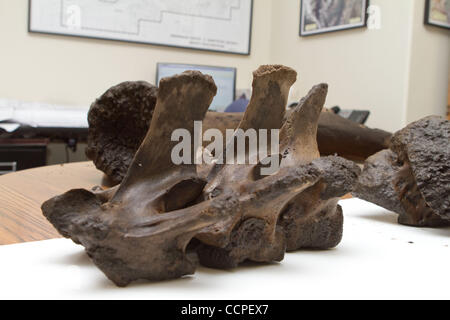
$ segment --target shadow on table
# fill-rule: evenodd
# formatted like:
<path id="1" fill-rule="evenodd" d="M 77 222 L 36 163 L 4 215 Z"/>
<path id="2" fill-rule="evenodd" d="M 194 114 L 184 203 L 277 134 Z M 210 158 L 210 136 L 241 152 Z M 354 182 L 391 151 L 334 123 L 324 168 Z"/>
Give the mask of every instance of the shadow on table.
<path id="1" fill-rule="evenodd" d="M 384 223 L 392 225 L 396 225 L 400 228 L 408 228 L 411 230 L 420 230 L 421 232 L 425 232 L 431 235 L 440 236 L 445 236 L 450 237 L 450 227 L 430 228 L 432 227 L 416 227 L 412 226 L 402 225 L 398 223 L 398 215 L 392 212 L 384 210 L 380 210 L 379 212 L 372 212 L 369 214 L 359 215 L 356 217 L 372 221 Z"/>
<path id="2" fill-rule="evenodd" d="M 373 213 L 365 215 L 361 215 L 357 217 L 379 222 L 391 224 L 398 224 L 397 220 L 398 218 L 397 214 L 389 212 L 384 212 L 380 211 L 379 213 Z"/>

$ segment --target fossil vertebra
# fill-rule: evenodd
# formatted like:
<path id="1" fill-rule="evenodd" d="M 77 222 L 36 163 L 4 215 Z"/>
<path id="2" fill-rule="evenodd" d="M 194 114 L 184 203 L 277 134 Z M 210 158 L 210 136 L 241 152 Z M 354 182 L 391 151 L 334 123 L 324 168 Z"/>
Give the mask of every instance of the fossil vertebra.
<path id="1" fill-rule="evenodd" d="M 391 142 L 390 149 L 384 150 L 367 159 L 364 168 L 353 193 L 355 196 L 374 203 L 399 214 L 398 222 L 406 225 L 436 227 L 450 225 L 450 122 L 440 117 L 430 116 L 413 123 L 393 135 Z"/>
<path id="2" fill-rule="evenodd" d="M 150 84 L 142 81 L 136 82 L 124 82 L 111 88 L 92 104 L 89 113 L 89 127 L 88 146 L 86 150 L 87 157 L 92 160 L 98 169 L 102 171 L 115 183 L 120 183 L 125 175 L 136 151 L 147 133 L 156 103 L 157 88 Z M 330 111 L 323 111 L 319 118 L 317 141 L 321 155 L 337 155 L 352 160 L 362 162 L 368 157 L 388 147 L 388 143 L 392 135 L 391 133 L 377 129 L 372 129 L 341 117 Z M 236 129 L 243 118 L 243 113 L 233 113 L 207 112 L 203 120 L 203 129 L 217 128 L 225 135 L 225 129 Z M 286 119 L 292 111 L 288 110 L 285 115 Z"/>
<path id="3" fill-rule="evenodd" d="M 320 158 L 316 140 L 318 122 L 327 92 L 327 84 L 315 86 L 283 123 L 288 92 L 296 77 L 296 71 L 283 66 L 262 66 L 254 73 L 253 94 L 248 109 L 239 125 L 241 129 L 281 129 L 280 154 L 270 154 L 281 159 L 279 171 L 267 176 L 261 175 L 262 162 L 253 165 L 215 164 L 208 174 L 200 176 L 194 164 L 175 165 L 171 160 L 171 151 L 176 143 L 170 140 L 173 130 L 183 128 L 194 134 L 194 121 L 202 120 L 217 89 L 212 78 L 193 71 L 162 80 L 149 130 L 138 150 L 121 185 L 106 191 L 73 190 L 45 202 L 42 207 L 43 213 L 62 235 L 84 246 L 87 253 L 98 267 L 117 285 L 124 286 L 137 279 L 157 280 L 170 279 L 193 273 L 198 262 L 210 267 L 225 268 L 234 267 L 246 260 L 265 262 L 282 260 L 285 252 L 302 248 L 329 248 L 338 245 L 342 235 L 342 210 L 337 204 L 339 197 L 351 191 L 360 169 L 353 162 L 337 157 Z M 246 150 L 246 158 L 251 159 L 258 155 Z"/>

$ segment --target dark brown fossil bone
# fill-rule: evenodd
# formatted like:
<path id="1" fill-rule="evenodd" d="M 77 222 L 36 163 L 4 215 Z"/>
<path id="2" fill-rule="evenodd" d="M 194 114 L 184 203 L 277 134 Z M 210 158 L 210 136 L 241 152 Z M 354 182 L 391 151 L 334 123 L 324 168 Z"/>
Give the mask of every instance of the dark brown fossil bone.
<path id="1" fill-rule="evenodd" d="M 125 82 L 111 88 L 92 104 L 89 114 L 89 129 L 88 146 L 86 150 L 87 157 L 93 161 L 97 168 L 101 170 L 116 183 L 120 183 L 125 175 L 136 151 L 147 133 L 156 102 L 157 88 L 147 83 L 141 82 Z M 325 111 L 320 114 L 317 137 L 320 155 L 337 155 L 355 161 L 363 161 L 371 155 L 388 147 L 388 143 L 392 134 L 382 130 L 372 129 L 343 118 L 330 111 Z M 243 118 L 243 113 L 229 113 L 207 112 L 203 122 L 203 129 L 217 128 L 224 133 L 226 129 L 236 129 Z"/>
<path id="2" fill-rule="evenodd" d="M 321 155 L 332 155 L 336 154 L 347 159 L 361 162 L 370 156 L 384 149 L 388 148 L 390 139 L 393 133 L 378 129 L 373 129 L 363 125 L 354 122 L 337 115 L 330 111 L 325 111 L 320 115 L 317 138 L 319 149 Z"/>
<path id="3" fill-rule="evenodd" d="M 360 170 L 354 163 L 338 157 L 320 158 L 319 148 L 316 139 L 320 117 L 324 114 L 322 110 L 327 95 L 328 85 L 322 84 L 313 88 L 307 96 L 300 101 L 299 108 L 295 109 L 284 124 L 281 131 L 281 149 L 283 156 L 282 166 L 301 166 L 312 162 L 321 172 L 320 179 L 313 185 L 291 200 L 280 214 L 278 223 L 285 230 L 287 250 L 291 251 L 306 248 L 325 249 L 335 247 L 341 241 L 343 229 L 343 217 L 341 207 L 337 204 L 340 198 L 351 191 Z"/>
<path id="4" fill-rule="evenodd" d="M 450 122 L 441 117 L 430 116 L 409 125 L 395 134 L 391 141 L 390 149 L 382 151 L 367 159 L 363 172 L 359 178 L 353 194 L 358 197 L 374 203 L 399 214 L 399 223 L 406 225 L 436 227 L 450 225 Z"/>
<path id="5" fill-rule="evenodd" d="M 357 176 L 359 168 L 351 162 L 337 157 L 320 158 L 314 138 L 318 119 L 326 94 L 326 85 L 315 86 L 281 129 L 281 155 L 271 155 L 282 159 L 280 169 L 272 175 L 260 176 L 261 165 L 216 165 L 206 181 L 200 178 L 193 164 L 174 165 L 170 159 L 171 151 L 175 144 L 171 139 L 172 130 L 183 128 L 193 134 L 193 121 L 202 119 L 216 91 L 212 79 L 197 72 L 187 72 L 162 81 L 150 128 L 121 184 L 105 192 L 92 192 L 85 190 L 73 190 L 45 202 L 42 207 L 43 213 L 62 235 L 84 246 L 95 264 L 117 285 L 124 286 L 137 279 L 160 280 L 174 278 L 193 273 L 199 259 L 203 264 L 222 268 L 235 266 L 245 260 L 265 262 L 282 260 L 286 247 L 291 250 L 302 247 L 325 247 L 337 245 L 342 234 L 342 215 L 336 204 L 338 197 L 349 191 Z M 241 128 L 264 129 L 279 128 L 282 124 L 285 103 L 290 85 L 295 81 L 295 71 L 282 66 L 263 66 L 254 73 L 254 94 L 250 105 L 241 123 Z M 248 152 L 248 160 L 257 155 Z M 289 222 L 296 224 L 292 229 Z"/>
<path id="6" fill-rule="evenodd" d="M 295 195 L 285 195 L 282 202 L 270 202 L 270 210 L 265 209 L 263 205 L 255 203 L 253 208 L 247 208 L 228 221 L 225 228 L 223 221 L 209 227 L 196 237 L 201 241 L 196 250 L 203 265 L 219 268 L 231 268 L 246 260 L 261 261 L 281 260 L 285 250 L 292 251 L 304 248 L 317 248 L 324 249 L 336 246 L 342 238 L 343 219 L 341 207 L 337 205 L 339 198 L 350 191 L 360 171 L 354 163 L 338 157 L 320 158 L 316 138 L 318 122 L 327 94 L 327 85 L 321 84 L 313 88 L 306 97 L 302 99 L 297 108 L 291 113 L 281 129 L 280 140 L 281 172 L 288 168 L 297 168 L 304 171 L 305 176 L 312 176 L 316 178 Z M 266 184 L 269 178 L 262 178 L 257 172 L 262 165 L 225 165 L 213 171 L 213 178 L 205 188 L 204 199 L 210 199 L 232 190 L 238 191 L 243 189 L 242 177 L 246 177 L 262 184 Z M 247 120 L 251 117 L 252 129 L 276 129 L 281 126 L 280 117 L 284 111 L 284 101 L 280 98 L 277 107 L 270 105 L 271 112 L 279 112 L 280 116 L 268 117 L 257 109 L 255 104 L 250 104 L 239 128 L 249 128 Z M 262 97 L 260 106 L 263 110 L 267 105 Z M 249 159 L 255 156 L 250 154 Z M 224 244 L 223 239 L 228 239 Z"/>

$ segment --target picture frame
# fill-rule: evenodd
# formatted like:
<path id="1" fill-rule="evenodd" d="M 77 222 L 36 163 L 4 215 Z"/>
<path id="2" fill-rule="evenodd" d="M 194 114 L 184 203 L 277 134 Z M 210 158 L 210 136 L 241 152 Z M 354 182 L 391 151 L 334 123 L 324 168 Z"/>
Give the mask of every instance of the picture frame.
<path id="1" fill-rule="evenodd" d="M 424 23 L 427 25 L 433 26 L 446 29 L 450 29 L 450 0 L 426 0 L 425 9 L 425 14 Z"/>
<path id="2" fill-rule="evenodd" d="M 326 33 L 358 28 L 363 28 L 367 26 L 369 0 L 334 0 L 333 2 L 325 0 L 300 0 L 301 4 L 300 9 L 300 30 L 299 35 L 303 37 Z"/>
<path id="3" fill-rule="evenodd" d="M 72 6 L 78 1 L 82 4 L 87 4 L 85 0 L 28 0 L 28 32 L 34 33 L 104 40 L 179 48 L 250 56 L 252 37 L 254 0 L 229 1 L 229 10 L 215 12 L 225 12 L 227 17 L 216 17 L 217 25 L 214 29 L 214 17 L 207 14 L 203 17 L 198 14 L 192 14 L 186 11 L 186 19 L 183 24 L 189 28 L 189 21 L 198 19 L 205 18 L 204 26 L 190 26 L 192 30 L 205 32 L 205 34 L 197 34 L 190 36 L 182 35 L 178 36 L 175 32 L 170 32 L 169 28 L 161 26 L 161 30 L 167 31 L 166 42 L 160 34 L 158 39 L 148 39 L 136 37 L 127 32 L 108 33 L 98 29 L 94 32 L 92 26 L 83 28 L 64 25 L 67 8 L 63 7 L 65 3 Z M 163 16 L 179 15 L 178 20 L 182 20 L 181 14 L 166 9 L 156 16 L 156 20 L 163 20 Z M 233 21 L 228 28 L 221 26 L 221 22 L 231 21 L 236 16 L 243 21 L 238 25 Z M 192 11 L 184 0 L 172 0 L 173 4 L 180 1 L 180 6 L 171 6 L 177 10 L 184 7 Z M 211 29 L 218 33 L 228 35 L 222 39 L 211 37 Z M 141 22 L 156 22 L 141 18 L 137 20 L 139 25 L 135 29 L 142 30 Z M 109 14 L 100 8 L 96 10 L 101 13 L 101 17 L 106 20 Z M 98 25 L 100 19 L 93 19 L 90 11 L 91 24 Z M 100 1 L 103 6 L 108 5 L 112 6 L 117 2 Z M 46 25 L 41 26 L 50 13 L 47 18 L 53 20 Z M 124 12 L 123 8 L 119 9 L 113 12 Z M 45 2 L 48 8 L 34 6 L 42 6 Z M 89 19 L 77 19 L 84 22 Z M 147 36 L 150 32 L 141 32 Z"/>

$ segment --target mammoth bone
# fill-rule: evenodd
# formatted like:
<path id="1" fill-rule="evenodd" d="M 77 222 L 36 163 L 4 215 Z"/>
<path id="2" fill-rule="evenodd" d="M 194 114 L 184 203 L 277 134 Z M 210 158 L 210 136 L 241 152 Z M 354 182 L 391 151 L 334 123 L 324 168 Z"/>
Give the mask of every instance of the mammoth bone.
<path id="1" fill-rule="evenodd" d="M 340 242 L 342 235 L 342 209 L 336 204 L 340 196 L 350 192 L 360 170 L 353 162 L 337 157 L 320 158 L 316 140 L 318 120 L 326 98 L 327 84 L 315 86 L 283 124 L 284 112 L 289 89 L 296 79 L 296 71 L 283 66 L 261 66 L 254 74 L 253 93 L 249 106 L 239 125 L 240 129 L 280 129 L 279 153 L 267 155 L 279 159 L 279 169 L 269 175 L 260 174 L 266 163 L 262 160 L 252 164 L 211 164 L 205 175 L 200 175 L 195 164 L 174 164 L 171 160 L 171 152 L 177 141 L 171 141 L 171 134 L 176 129 L 182 128 L 194 134 L 194 121 L 202 120 L 216 92 L 216 87 L 212 78 L 195 71 L 188 71 L 161 81 L 156 104 L 149 131 L 138 150 L 122 183 L 106 191 L 94 192 L 78 189 L 48 200 L 42 206 L 43 213 L 62 235 L 85 247 L 87 253 L 98 267 L 118 286 L 124 286 L 137 279 L 160 280 L 175 278 L 194 273 L 197 264 L 219 268 L 231 268 L 246 260 L 261 262 L 282 261 L 285 252 L 305 248 L 332 248 Z M 248 148 L 244 157 L 253 161 L 258 154 Z M 270 138 L 270 144 L 276 146 L 276 139 Z"/>

